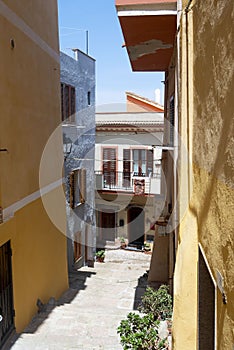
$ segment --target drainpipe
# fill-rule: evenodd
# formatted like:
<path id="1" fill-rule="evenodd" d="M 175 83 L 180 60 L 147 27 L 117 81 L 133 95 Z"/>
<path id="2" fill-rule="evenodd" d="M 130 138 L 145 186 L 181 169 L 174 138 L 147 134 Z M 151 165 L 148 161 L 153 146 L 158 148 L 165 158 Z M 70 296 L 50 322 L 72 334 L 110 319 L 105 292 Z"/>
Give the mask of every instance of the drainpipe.
<path id="1" fill-rule="evenodd" d="M 186 14 L 189 10 L 191 4 L 193 0 L 189 0 L 187 5 L 185 9 Z"/>
<path id="2" fill-rule="evenodd" d="M 173 175 L 174 173 L 173 182 L 173 192 L 174 202 L 173 215 L 174 237 L 175 235 L 174 250 L 175 254 L 173 264 L 173 269 L 175 263 L 178 244 L 178 232 L 179 216 L 178 199 L 177 201 L 178 195 L 178 190 L 177 186 L 178 178 L 177 172 L 178 150 L 179 146 L 178 137 L 179 132 L 178 127 L 178 113 L 179 97 L 179 81 L 180 73 L 179 69 L 180 69 L 179 61 L 180 51 L 179 53 L 180 45 L 180 20 L 182 9 L 182 0 L 178 0 L 177 5 L 177 33 L 178 31 L 177 40 L 177 63 L 175 69 L 175 122 L 174 129 L 175 127 L 174 140 L 174 164 Z"/>

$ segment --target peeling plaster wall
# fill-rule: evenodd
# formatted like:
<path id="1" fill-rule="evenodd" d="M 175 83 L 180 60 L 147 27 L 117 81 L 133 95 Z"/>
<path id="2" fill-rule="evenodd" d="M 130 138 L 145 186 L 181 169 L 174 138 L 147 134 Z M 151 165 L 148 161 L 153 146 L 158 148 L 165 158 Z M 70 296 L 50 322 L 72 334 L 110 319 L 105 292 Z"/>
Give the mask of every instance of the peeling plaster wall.
<path id="1" fill-rule="evenodd" d="M 218 350 L 232 349 L 234 344 L 234 304 L 234 234 L 233 230 L 234 218 L 234 188 L 233 184 L 234 172 L 234 147 L 233 118 L 234 102 L 233 98 L 234 84 L 234 51 L 233 47 L 234 33 L 234 8 L 232 0 L 222 1 L 207 0 L 207 1 L 198 0 L 191 3 L 192 7 L 188 14 L 188 32 L 186 33 L 185 13 L 181 16 L 180 77 L 180 100 L 179 117 L 180 133 L 192 163 L 185 163 L 186 155 L 180 154 L 180 209 L 185 208 L 186 196 L 190 201 L 184 216 L 180 216 L 179 242 L 174 279 L 175 285 L 173 327 L 173 348 L 178 350 L 197 349 L 197 341 L 199 334 L 197 314 L 198 286 L 197 282 L 198 242 L 202 247 L 213 278 L 217 281 L 217 268 L 224 278 L 224 288 L 227 298 L 227 305 L 223 304 L 221 293 L 217 286 L 216 324 L 217 329 L 216 340 Z M 188 52 L 185 51 L 188 43 Z M 188 5 L 188 0 L 183 5 Z"/>
<path id="2" fill-rule="evenodd" d="M 131 57 L 132 61 L 135 61 L 140 58 L 146 55 L 153 54 L 157 52 L 159 50 L 172 48 L 174 46 L 171 44 L 165 43 L 160 40 L 156 39 L 151 39 L 151 40 L 139 43 L 138 45 L 128 47 L 129 54 Z"/>

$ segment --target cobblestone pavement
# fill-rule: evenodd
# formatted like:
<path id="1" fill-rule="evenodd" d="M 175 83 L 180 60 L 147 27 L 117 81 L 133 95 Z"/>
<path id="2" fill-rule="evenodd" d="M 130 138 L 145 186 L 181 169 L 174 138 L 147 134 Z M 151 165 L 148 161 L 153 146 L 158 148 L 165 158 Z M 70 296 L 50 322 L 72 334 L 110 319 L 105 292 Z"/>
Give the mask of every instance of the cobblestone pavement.
<path id="1" fill-rule="evenodd" d="M 95 350 L 93 349 L 115 350 L 122 349 L 116 330 L 121 320 L 131 311 L 135 309 L 146 286 L 146 276 L 144 275 L 149 268 L 149 265 L 151 256 L 140 252 L 136 252 L 120 250 L 110 250 L 106 252 L 105 264 L 96 262 L 94 268 L 84 267 L 70 276 L 70 287 L 58 301 L 54 304 L 52 299 L 45 309 L 34 317 L 30 324 L 10 348 L 14 350 L 59 350 L 69 349 Z"/>

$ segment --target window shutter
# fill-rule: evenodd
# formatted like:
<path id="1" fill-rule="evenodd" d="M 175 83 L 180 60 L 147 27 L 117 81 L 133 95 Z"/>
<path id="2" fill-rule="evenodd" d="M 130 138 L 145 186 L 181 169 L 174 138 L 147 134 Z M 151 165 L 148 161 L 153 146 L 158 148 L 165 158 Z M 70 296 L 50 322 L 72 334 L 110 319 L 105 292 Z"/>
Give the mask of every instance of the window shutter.
<path id="1" fill-rule="evenodd" d="M 174 145 L 174 111 L 175 113 L 174 108 L 174 97 L 173 95 L 170 99 L 170 109 L 169 114 L 170 112 L 169 116 L 170 120 L 169 119 L 170 123 L 170 145 Z"/>
<path id="2" fill-rule="evenodd" d="M 75 121 L 75 112 L 76 108 L 75 93 L 75 87 L 69 85 L 64 83 L 61 83 L 61 115 L 62 121 L 68 120 L 72 122 Z"/>
<path id="3" fill-rule="evenodd" d="M 60 86 L 61 86 L 61 116 L 63 122 L 65 120 L 64 107 L 64 85 L 62 82 Z"/>
<path id="4" fill-rule="evenodd" d="M 71 172 L 69 177 L 70 177 L 69 181 L 70 187 L 70 207 L 73 208 L 74 208 L 75 204 L 75 176 L 74 172 Z"/>
<path id="5" fill-rule="evenodd" d="M 124 149 L 123 152 L 123 165 L 124 171 L 129 172 L 130 172 L 130 149 Z"/>
<path id="6" fill-rule="evenodd" d="M 83 203 L 85 202 L 86 198 L 86 169 L 80 169 L 80 197 L 81 198 L 80 202 Z"/>
<path id="7" fill-rule="evenodd" d="M 64 97 L 65 109 L 64 107 L 65 111 L 65 119 L 68 119 L 69 117 L 69 87 L 68 85 L 64 85 Z"/>
<path id="8" fill-rule="evenodd" d="M 75 88 L 73 87 L 71 87 L 71 121 L 75 122 Z"/>
<path id="9" fill-rule="evenodd" d="M 128 187 L 130 186 L 131 170 L 130 153 L 130 149 L 124 149 L 123 152 L 123 185 L 124 187 Z"/>
<path id="10" fill-rule="evenodd" d="M 106 172 L 116 172 L 116 149 L 114 148 L 104 148 L 103 151 L 103 171 Z"/>
<path id="11" fill-rule="evenodd" d="M 104 180 L 106 184 L 112 184 L 112 185 L 116 183 L 116 149 L 114 148 L 104 148 L 103 151 L 103 168 Z"/>
<path id="12" fill-rule="evenodd" d="M 149 173 L 153 173 L 153 151 L 151 150 L 147 150 L 147 176 L 149 176 Z"/>

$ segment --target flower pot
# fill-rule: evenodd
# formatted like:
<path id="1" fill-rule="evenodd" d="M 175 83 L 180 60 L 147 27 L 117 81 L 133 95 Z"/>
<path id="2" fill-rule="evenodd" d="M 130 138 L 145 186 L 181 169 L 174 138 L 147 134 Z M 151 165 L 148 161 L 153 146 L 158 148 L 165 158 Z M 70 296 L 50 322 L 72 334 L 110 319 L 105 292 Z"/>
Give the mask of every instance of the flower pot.
<path id="1" fill-rule="evenodd" d="M 126 244 L 125 242 L 121 242 L 121 249 L 125 249 L 127 245 Z"/>

